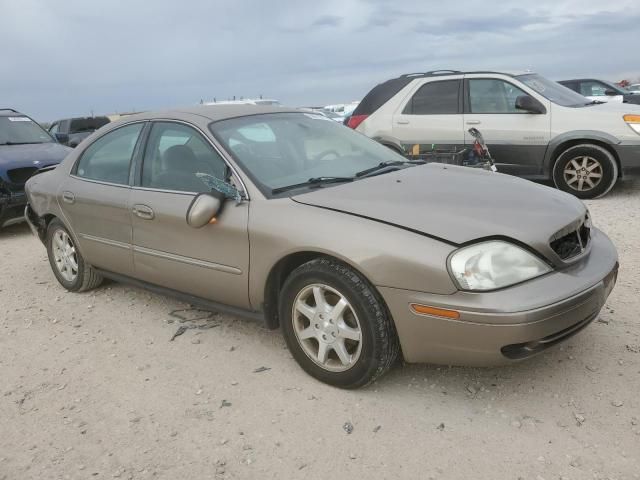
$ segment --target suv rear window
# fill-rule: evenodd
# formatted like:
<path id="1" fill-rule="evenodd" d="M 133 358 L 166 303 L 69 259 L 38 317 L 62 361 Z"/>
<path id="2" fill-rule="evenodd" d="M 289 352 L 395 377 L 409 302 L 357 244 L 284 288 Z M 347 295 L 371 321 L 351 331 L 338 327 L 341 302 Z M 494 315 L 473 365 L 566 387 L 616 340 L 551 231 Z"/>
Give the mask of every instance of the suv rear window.
<path id="1" fill-rule="evenodd" d="M 459 93 L 461 80 L 445 80 L 443 81 L 435 81 L 429 82 L 421 86 L 404 108 L 403 114 L 418 115 L 449 114 L 459 114 Z"/>
<path id="2" fill-rule="evenodd" d="M 377 110 L 411 82 L 414 78 L 406 76 L 392 79 L 375 86 L 362 100 L 353 112 L 352 116 L 365 115 L 369 115 L 373 113 Z"/>
<path id="3" fill-rule="evenodd" d="M 87 118 L 81 118 L 71 119 L 69 131 L 72 133 L 87 132 L 91 132 L 96 130 L 109 123 L 111 123 L 107 117 L 89 117 Z"/>

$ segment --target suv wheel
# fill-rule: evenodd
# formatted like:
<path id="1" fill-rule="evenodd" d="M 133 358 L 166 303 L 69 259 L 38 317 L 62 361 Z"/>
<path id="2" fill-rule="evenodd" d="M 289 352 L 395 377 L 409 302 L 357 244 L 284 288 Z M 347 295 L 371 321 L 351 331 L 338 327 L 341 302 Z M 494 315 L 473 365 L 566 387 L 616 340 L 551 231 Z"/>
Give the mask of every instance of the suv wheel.
<path id="1" fill-rule="evenodd" d="M 368 384 L 387 371 L 398 357 L 399 346 L 393 323 L 382 300 L 372 286 L 356 272 L 347 266 L 332 260 L 324 258 L 311 261 L 299 267 L 290 274 L 281 290 L 280 307 L 281 326 L 289 349 L 296 360 L 307 373 L 326 383 L 343 388 L 358 388 Z"/>
<path id="2" fill-rule="evenodd" d="M 98 286 L 102 281 L 102 276 L 97 273 L 91 266 L 86 263 L 76 246 L 72 237 L 62 222 L 57 219 L 53 219 L 49 225 L 47 231 L 46 244 L 49 261 L 54 274 L 56 278 L 63 287 L 70 291 L 80 292 L 92 289 Z"/>
<path id="3" fill-rule="evenodd" d="M 559 155 L 553 168 L 553 179 L 556 187 L 583 199 L 597 198 L 603 196 L 611 190 L 617 181 L 618 173 L 618 166 L 612 154 L 604 148 L 593 144 L 580 144 L 568 148 Z"/>

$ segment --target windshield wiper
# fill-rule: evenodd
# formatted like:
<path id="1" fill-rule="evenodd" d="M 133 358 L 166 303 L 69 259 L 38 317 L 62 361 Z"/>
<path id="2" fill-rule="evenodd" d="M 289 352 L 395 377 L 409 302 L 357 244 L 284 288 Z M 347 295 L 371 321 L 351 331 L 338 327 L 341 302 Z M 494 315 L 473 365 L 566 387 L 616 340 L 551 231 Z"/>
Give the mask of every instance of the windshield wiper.
<path id="1" fill-rule="evenodd" d="M 340 176 L 323 176 L 321 177 L 313 177 L 302 183 L 279 187 L 272 189 L 271 193 L 275 194 L 290 190 L 307 186 L 319 186 L 323 184 L 339 183 L 346 182 L 350 182 L 354 180 L 354 177 Z"/>
<path id="2" fill-rule="evenodd" d="M 393 171 L 398 169 L 394 167 L 406 165 L 414 165 L 427 163 L 422 160 L 394 160 L 392 161 L 388 161 L 382 162 L 375 166 L 361 171 L 356 173 L 355 176 L 357 178 L 361 178 L 378 174 L 384 173 L 387 171 Z"/>
<path id="3" fill-rule="evenodd" d="M 44 143 L 46 142 L 13 142 L 9 141 L 7 142 L 0 143 L 0 145 L 6 146 L 13 145 L 27 145 Z"/>

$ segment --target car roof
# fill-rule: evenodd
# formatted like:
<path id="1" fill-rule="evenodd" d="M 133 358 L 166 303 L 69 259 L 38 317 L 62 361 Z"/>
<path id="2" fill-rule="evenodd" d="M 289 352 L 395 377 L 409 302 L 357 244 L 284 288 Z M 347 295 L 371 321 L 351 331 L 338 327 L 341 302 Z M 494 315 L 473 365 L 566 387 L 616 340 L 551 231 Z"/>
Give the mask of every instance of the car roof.
<path id="1" fill-rule="evenodd" d="M 26 116 L 26 115 L 12 108 L 0 108 L 0 116 Z"/>
<path id="2" fill-rule="evenodd" d="M 147 120 L 167 118 L 181 117 L 185 114 L 199 116 L 212 121 L 216 121 L 245 116 L 272 113 L 301 113 L 299 110 L 291 108 L 277 107 L 266 105 L 238 104 L 216 104 L 214 105 L 202 105 L 179 108 L 161 111 L 151 111 L 127 116 L 115 122 L 116 124 L 127 123 L 138 120 Z"/>
<path id="3" fill-rule="evenodd" d="M 557 82 L 560 83 L 567 82 L 586 81 L 597 81 L 607 83 L 614 83 L 607 80 L 600 79 L 596 78 L 576 78 L 578 79 L 573 79 L 561 80 Z"/>
<path id="4" fill-rule="evenodd" d="M 107 118 L 108 120 L 108 116 L 104 115 L 96 115 L 96 116 L 76 117 L 72 117 L 62 118 L 57 120 L 53 123 L 68 120 L 72 120 L 70 121 L 77 120 L 98 119 L 102 119 Z"/>

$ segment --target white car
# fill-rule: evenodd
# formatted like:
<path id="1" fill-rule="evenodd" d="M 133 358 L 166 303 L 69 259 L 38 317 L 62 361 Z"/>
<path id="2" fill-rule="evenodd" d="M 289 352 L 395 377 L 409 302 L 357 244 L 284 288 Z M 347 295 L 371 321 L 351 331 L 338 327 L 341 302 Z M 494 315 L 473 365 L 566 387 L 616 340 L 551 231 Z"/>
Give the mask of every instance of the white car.
<path id="1" fill-rule="evenodd" d="M 344 117 L 349 116 L 357 107 L 359 103 L 358 100 L 350 103 L 344 104 L 340 104 L 328 105 L 322 108 L 323 110 L 330 111 L 338 114 Z"/>
<path id="2" fill-rule="evenodd" d="M 592 198 L 604 195 L 611 189 L 618 179 L 640 174 L 640 106 L 627 104 L 596 103 L 557 83 L 534 73 L 514 74 L 490 72 L 437 71 L 404 75 L 387 81 L 373 88 L 360 103 L 348 121 L 349 126 L 403 154 L 424 154 L 435 149 L 471 149 L 474 140 L 468 131 L 472 126 L 481 131 L 499 171 L 535 180 L 553 180 L 556 186 L 581 198 Z"/>
<path id="3" fill-rule="evenodd" d="M 260 98 L 256 99 L 252 99 L 247 99 L 231 100 L 221 101 L 203 102 L 202 104 L 207 106 L 216 105 L 252 105 L 275 106 L 279 106 L 281 105 L 279 101 L 275 99 L 266 99 Z"/>
<path id="4" fill-rule="evenodd" d="M 632 84 L 625 88 L 633 94 L 640 95 L 640 83 L 636 83 L 638 84 Z"/>

